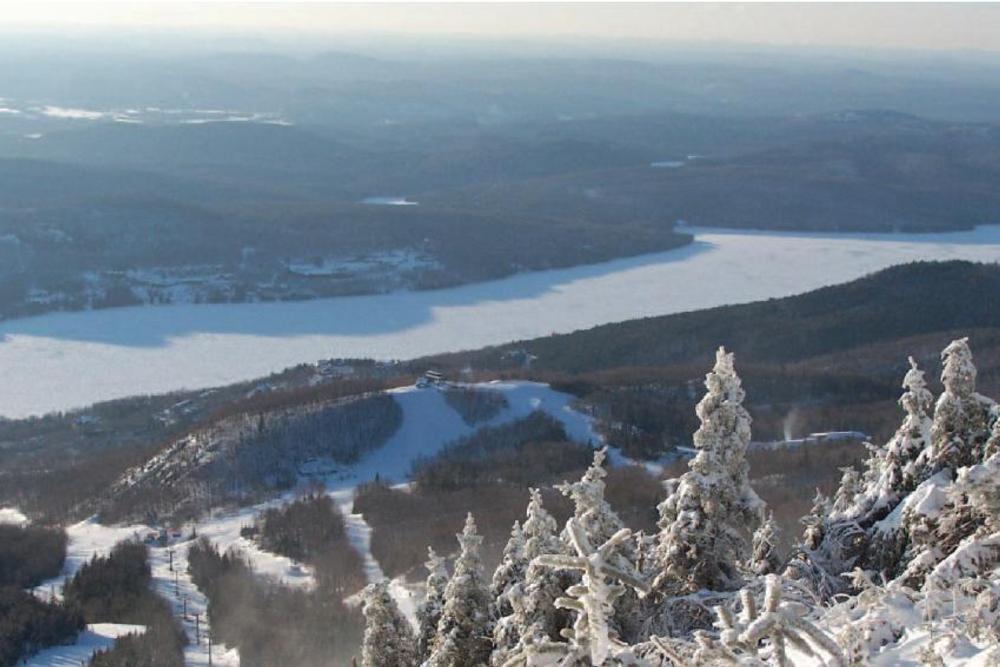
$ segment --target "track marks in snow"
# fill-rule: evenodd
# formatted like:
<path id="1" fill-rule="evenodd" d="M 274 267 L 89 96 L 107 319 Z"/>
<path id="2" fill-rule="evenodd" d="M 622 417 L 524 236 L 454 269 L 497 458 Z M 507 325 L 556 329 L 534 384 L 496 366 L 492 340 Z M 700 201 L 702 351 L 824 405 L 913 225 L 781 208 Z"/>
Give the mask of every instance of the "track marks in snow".
<path id="1" fill-rule="evenodd" d="M 168 546 L 150 549 L 150 565 L 152 570 L 154 590 L 171 605 L 174 615 L 181 623 L 189 641 L 183 652 L 186 667 L 209 665 L 209 646 L 208 639 L 210 631 L 207 610 L 208 600 L 195 585 L 188 572 L 187 552 L 193 540 Z M 239 651 L 215 643 L 211 647 L 211 665 L 222 667 L 240 667 Z"/>

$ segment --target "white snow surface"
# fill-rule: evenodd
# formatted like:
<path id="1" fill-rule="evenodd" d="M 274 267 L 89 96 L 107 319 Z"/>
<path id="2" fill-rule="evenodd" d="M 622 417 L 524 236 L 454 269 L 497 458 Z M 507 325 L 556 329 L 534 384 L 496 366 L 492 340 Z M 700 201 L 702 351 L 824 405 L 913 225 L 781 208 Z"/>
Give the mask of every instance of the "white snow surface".
<path id="1" fill-rule="evenodd" d="M 184 650 L 184 662 L 187 667 L 209 665 L 208 629 L 207 600 L 194 584 L 188 573 L 187 551 L 192 541 L 188 541 L 150 550 L 150 561 L 153 577 L 153 586 L 156 592 L 171 604 L 174 614 L 180 620 L 189 640 Z M 211 664 L 223 667 L 239 667 L 240 662 L 238 650 L 214 643 L 211 648 Z M 171 571 L 171 550 L 173 566 Z"/>
<path id="2" fill-rule="evenodd" d="M 922 259 L 1000 261 L 1000 225 L 959 233 L 912 235 L 872 234 L 839 235 L 762 233 L 695 230 L 696 243 L 666 252 L 586 266 L 518 274 L 505 279 L 441 290 L 346 297 L 302 302 L 149 306 L 46 315 L 0 323 L 0 364 L 6 381 L 0 385 L 0 415 L 24 417 L 132 395 L 216 386 L 259 377 L 307 361 L 330 357 L 411 358 L 586 328 L 606 323 L 789 295 L 856 278 L 891 265 Z"/>
<path id="3" fill-rule="evenodd" d="M 0 508 L 0 524 L 25 525 L 29 523 L 29 518 L 16 508 Z"/>
<path id="4" fill-rule="evenodd" d="M 109 526 L 101 525 L 94 517 L 65 528 L 68 538 L 66 558 L 60 575 L 44 582 L 35 588 L 35 594 L 46 599 L 53 597 L 61 600 L 64 578 L 71 577 L 87 562 L 96 556 L 107 556 L 115 545 L 120 542 L 132 539 L 139 539 L 151 530 L 147 527 L 142 525 Z"/>
<path id="5" fill-rule="evenodd" d="M 373 480 L 377 474 L 385 481 L 401 483 L 408 479 L 413 463 L 421 457 L 433 456 L 447 444 L 487 426 L 496 426 L 526 417 L 536 410 L 542 410 L 561 422 L 569 437 L 575 441 L 597 445 L 602 443 L 591 418 L 574 410 L 571 405 L 572 396 L 554 390 L 542 383 L 514 381 L 472 384 L 464 386 L 502 392 L 509 405 L 488 421 L 470 427 L 446 401 L 438 388 L 403 387 L 389 392 L 403 410 L 403 419 L 400 427 L 382 447 L 367 454 L 356 464 L 344 467 L 325 479 L 328 492 L 345 518 L 348 540 L 362 557 L 366 577 L 370 583 L 382 580 L 385 575 L 370 551 L 371 528 L 360 514 L 354 514 L 352 508 L 356 485 Z M 239 549 L 253 565 L 255 573 L 289 586 L 311 587 L 315 583 L 311 568 L 286 557 L 261 550 L 253 541 L 240 536 L 240 529 L 253 523 L 256 516 L 267 508 L 280 506 L 293 500 L 296 493 L 290 492 L 276 499 L 235 511 L 221 512 L 199 522 L 196 527 L 198 535 L 209 538 L 220 550 Z M 612 449 L 612 460 L 621 455 Z M 404 594 L 398 585 L 393 594 Z"/>
<path id="6" fill-rule="evenodd" d="M 509 405 L 489 421 L 471 426 L 447 403 L 438 387 L 404 387 L 389 392 L 403 410 L 403 424 L 384 446 L 327 479 L 328 491 L 345 517 L 349 542 L 361 554 L 368 582 L 381 581 L 385 576 L 370 548 L 372 530 L 362 515 L 351 512 L 356 485 L 372 480 L 377 472 L 383 480 L 405 481 L 415 460 L 439 452 L 446 444 L 486 426 L 496 426 L 525 417 L 536 410 L 542 410 L 561 422 L 570 438 L 596 445 L 602 443 L 591 418 L 572 409 L 572 397 L 539 382 L 497 382 L 463 386 L 502 392 Z M 195 643 L 195 614 L 199 614 L 202 638 L 207 627 L 207 601 L 187 574 L 187 549 L 191 544 L 190 527 L 183 528 L 184 538 L 165 547 L 150 547 L 150 560 L 155 590 L 172 605 L 176 616 L 181 619 L 191 642 L 185 650 L 185 665 L 208 665 L 208 648 L 206 642 Z M 209 538 L 222 551 L 235 547 L 248 558 L 256 574 L 290 586 L 312 587 L 315 582 L 311 568 L 283 556 L 261 550 L 254 542 L 240 536 L 241 527 L 250 525 L 261 511 L 290 502 L 296 494 L 290 493 L 271 501 L 237 510 L 214 514 L 196 524 L 197 536 Z M 105 526 L 90 519 L 66 528 L 69 539 L 66 563 L 60 576 L 44 583 L 34 590 L 39 597 L 61 596 L 63 579 L 72 575 L 92 557 L 106 555 L 121 541 L 142 538 L 155 530 L 145 525 Z M 418 597 L 415 588 L 400 578 L 391 581 L 389 589 L 404 616 L 415 626 Z M 212 663 L 225 667 L 239 667 L 239 651 L 216 644 L 212 651 Z M 76 663 L 36 663 L 40 665 L 80 664 Z M 110 641 L 93 650 L 110 645 Z"/>
<path id="7" fill-rule="evenodd" d="M 468 435 L 485 426 L 496 426 L 526 417 L 536 410 L 543 411 L 560 421 L 571 440 L 597 445 L 602 439 L 594 428 L 593 419 L 571 408 L 572 397 L 541 383 L 520 381 L 496 381 L 465 386 L 501 392 L 509 404 L 490 420 L 472 426 L 468 425 L 456 411 L 447 404 L 441 391 L 436 388 L 402 387 L 389 392 L 403 410 L 402 424 L 385 445 L 365 456 L 360 462 L 328 480 L 328 487 L 332 489 L 352 488 L 359 483 L 370 481 L 378 474 L 384 480 L 402 482 L 408 478 L 413 462 L 423 456 L 433 456 L 448 443 Z"/>
<path id="8" fill-rule="evenodd" d="M 78 667 L 87 663 L 94 653 L 109 648 L 113 645 L 116 638 L 130 634 L 141 634 L 145 632 L 145 626 L 137 625 L 106 623 L 89 624 L 77 637 L 75 643 L 47 648 L 19 664 L 28 667 Z"/>

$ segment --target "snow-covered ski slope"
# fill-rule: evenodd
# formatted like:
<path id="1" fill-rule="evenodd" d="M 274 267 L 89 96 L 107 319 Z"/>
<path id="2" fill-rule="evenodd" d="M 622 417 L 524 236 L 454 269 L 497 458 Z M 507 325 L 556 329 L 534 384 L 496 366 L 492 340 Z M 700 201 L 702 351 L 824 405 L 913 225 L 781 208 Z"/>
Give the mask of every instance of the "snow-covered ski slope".
<path id="1" fill-rule="evenodd" d="M 464 387 L 500 392 L 509 404 L 490 420 L 470 426 L 462 418 L 445 400 L 441 391 L 435 387 L 403 387 L 389 392 L 403 410 L 402 425 L 384 446 L 364 457 L 359 463 L 328 479 L 327 484 L 329 489 L 351 488 L 362 482 L 372 481 L 377 473 L 384 480 L 398 483 L 407 480 L 413 463 L 419 458 L 435 455 L 448 443 L 469 435 L 481 428 L 501 425 L 526 417 L 535 411 L 543 411 L 560 422 L 571 440 L 597 445 L 603 441 L 594 428 L 593 419 L 571 408 L 572 397 L 541 383 L 519 381 L 460 385 Z"/>
<path id="2" fill-rule="evenodd" d="M 25 662 L 19 664 L 25 667 L 80 667 L 87 664 L 94 653 L 109 648 L 113 645 L 116 638 L 131 634 L 139 634 L 145 632 L 145 626 L 136 625 L 105 623 L 88 625 L 78 636 L 74 643 L 47 648 L 31 657 Z"/>
<path id="3" fill-rule="evenodd" d="M 381 570 L 370 554 L 370 530 L 361 516 L 351 514 L 355 487 L 372 480 L 377 476 L 386 482 L 401 483 L 408 479 L 413 463 L 423 457 L 433 456 L 449 443 L 473 433 L 482 428 L 502 425 L 528 416 L 538 409 L 562 423 L 569 439 L 598 446 L 603 443 L 590 417 L 572 408 L 573 397 L 541 383 L 520 381 L 460 385 L 469 388 L 501 392 L 507 400 L 507 406 L 490 420 L 470 426 L 445 400 L 442 391 L 435 387 L 402 387 L 388 392 L 404 411 L 401 426 L 382 447 L 369 453 L 355 464 L 347 466 L 324 479 L 327 490 L 346 518 L 349 540 L 362 556 L 369 581 L 381 579 Z M 254 542 L 241 536 L 241 529 L 252 524 L 258 514 L 268 508 L 282 505 L 294 499 L 295 493 L 291 492 L 270 501 L 232 511 L 223 511 L 203 519 L 196 527 L 199 535 L 208 538 L 222 550 L 236 548 L 243 552 L 259 575 L 269 577 L 286 585 L 309 587 L 315 583 L 310 567 L 282 556 L 261 550 Z M 621 457 L 612 450 L 612 460 Z"/>
<path id="4" fill-rule="evenodd" d="M 176 543 L 164 547 L 150 546 L 150 563 L 154 589 L 171 604 L 191 641 L 185 649 L 185 665 L 209 665 L 206 633 L 208 629 L 207 600 L 194 585 L 187 572 L 187 543 Z M 82 566 L 93 558 L 107 556 L 118 543 L 129 540 L 140 540 L 156 530 L 141 524 L 106 526 L 92 518 L 70 526 L 66 530 L 68 539 L 66 560 L 59 576 L 42 583 L 34 589 L 34 594 L 43 599 L 61 599 L 65 580 L 72 577 Z M 50 649 L 36 655 L 28 664 L 43 667 L 66 665 L 78 666 L 94 652 L 111 646 L 115 637 L 144 628 L 117 624 L 97 624 L 89 628 L 98 628 L 93 632 L 82 633 L 75 644 Z M 218 645 L 212 647 L 212 664 L 224 667 L 239 667 L 239 657 L 237 651 Z M 268 554 L 260 562 L 267 564 L 288 559 L 272 554 Z M 195 614 L 200 614 L 198 624 L 202 642 L 195 643 Z M 271 564 L 271 570 L 276 571 L 279 566 Z M 239 527 L 235 532 L 239 540 Z"/>
<path id="5" fill-rule="evenodd" d="M 384 575 L 370 548 L 371 529 L 360 515 L 351 513 L 355 487 L 378 476 L 386 481 L 405 482 L 416 459 L 436 454 L 449 443 L 485 427 L 505 424 L 526 417 L 538 409 L 558 420 L 572 440 L 597 446 L 603 442 L 590 417 L 572 409 L 573 397 L 540 383 L 516 381 L 461 385 L 469 388 L 501 392 L 508 404 L 490 420 L 469 426 L 446 401 L 439 387 L 403 387 L 388 392 L 404 411 L 401 426 L 385 445 L 326 479 L 328 491 L 346 518 L 350 543 L 361 554 L 369 582 L 380 580 Z M 185 664 L 191 666 L 208 664 L 206 599 L 194 585 L 187 572 L 187 550 L 191 542 L 186 538 L 167 547 L 153 547 L 149 550 L 155 590 L 169 601 L 192 641 L 185 651 Z M 256 574 L 290 586 L 310 587 L 315 584 L 311 568 L 283 556 L 262 550 L 239 533 L 263 510 L 290 502 L 296 494 L 290 493 L 267 502 L 206 517 L 194 526 L 198 536 L 207 538 L 222 550 L 238 548 L 252 564 Z M 40 597 L 61 596 L 63 580 L 94 556 L 105 556 L 121 541 L 144 537 L 155 529 L 144 525 L 104 526 L 93 518 L 68 527 L 69 542 L 66 563 L 60 576 L 37 587 L 36 592 Z M 416 603 L 414 591 L 402 581 L 393 581 L 389 588 L 404 614 L 414 623 Z M 214 645 L 211 664 L 227 667 L 239 666 L 238 651 Z M 202 641 L 195 644 L 194 614 L 198 614 Z M 63 663 L 37 663 L 46 667 Z M 169 567 L 172 550 L 173 570 Z M 186 536 L 192 527 L 184 527 Z"/>
<path id="6" fill-rule="evenodd" d="M 889 266 L 912 261 L 961 259 L 994 262 L 1000 260 L 1000 225 L 946 234 L 832 234 L 732 232 L 696 229 L 696 243 L 676 250 L 593 265 L 519 274 L 506 279 L 447 289 L 295 302 L 154 306 L 54 314 L 0 323 L 0 362 L 5 382 L 0 385 L 0 416 L 19 417 L 84 406 L 100 401 L 134 395 L 211 387 L 257 378 L 302 363 L 330 357 L 412 358 L 572 331 L 607 323 L 785 296 L 855 279 Z"/>
<path id="7" fill-rule="evenodd" d="M 123 541 L 140 539 L 151 530 L 146 526 L 137 524 L 133 525 L 111 526 L 102 525 L 94 517 L 65 528 L 68 538 L 66 558 L 60 575 L 41 584 L 35 590 L 35 594 L 44 599 L 61 599 L 63 585 L 66 578 L 70 578 L 86 563 L 93 558 L 107 556 L 116 544 Z"/>

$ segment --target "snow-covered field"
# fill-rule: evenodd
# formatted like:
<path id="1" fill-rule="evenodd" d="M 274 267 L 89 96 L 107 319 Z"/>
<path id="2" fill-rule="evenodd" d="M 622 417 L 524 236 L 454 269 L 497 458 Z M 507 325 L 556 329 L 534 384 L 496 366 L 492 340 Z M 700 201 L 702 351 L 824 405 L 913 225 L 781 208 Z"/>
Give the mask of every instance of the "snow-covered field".
<path id="1" fill-rule="evenodd" d="M 130 634 L 140 634 L 145 632 L 145 626 L 136 625 L 105 623 L 90 624 L 79 634 L 75 643 L 67 645 L 51 647 L 36 654 L 20 664 L 26 667 L 79 667 L 86 664 L 94 653 L 109 648 L 113 645 L 116 638 Z"/>
<path id="2" fill-rule="evenodd" d="M 144 393 L 213 386 L 254 378 L 306 361 L 332 357 L 409 358 L 591 327 L 605 323 L 788 295 L 850 280 L 890 265 L 922 259 L 1000 261 L 1000 225 L 960 233 L 917 235 L 842 235 L 757 233 L 697 230 L 697 243 L 668 252 L 560 270 L 518 274 L 507 279 L 443 290 L 350 297 L 303 302 L 143 307 L 48 315 L 0 324 L 0 363 L 5 381 L 0 384 L 0 415 L 18 417 L 84 406 L 98 401 Z"/>

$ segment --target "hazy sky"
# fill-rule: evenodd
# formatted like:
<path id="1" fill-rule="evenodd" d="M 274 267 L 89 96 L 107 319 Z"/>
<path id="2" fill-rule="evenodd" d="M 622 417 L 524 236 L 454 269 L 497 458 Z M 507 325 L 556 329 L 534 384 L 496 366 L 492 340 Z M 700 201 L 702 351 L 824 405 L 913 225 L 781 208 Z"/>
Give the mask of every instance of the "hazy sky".
<path id="1" fill-rule="evenodd" d="M 793 45 L 811 45 L 1000 51 L 1000 3 L 939 4 L 935 3 L 750 3 L 728 4 L 702 3 L 519 3 L 497 4 L 273 2 L 269 3 L 179 2 L 79 2 L 47 3 L 31 0 L 0 0 L 0 25 L 15 29 L 88 25 L 136 28 L 189 28 L 266 33 L 296 31 L 323 32 L 385 31 L 412 34 L 463 34 L 479 36 L 582 36 Z"/>

